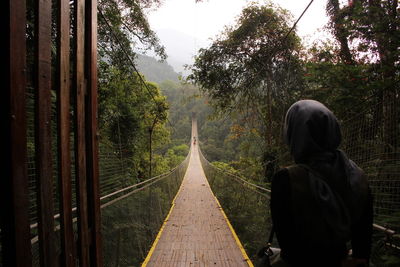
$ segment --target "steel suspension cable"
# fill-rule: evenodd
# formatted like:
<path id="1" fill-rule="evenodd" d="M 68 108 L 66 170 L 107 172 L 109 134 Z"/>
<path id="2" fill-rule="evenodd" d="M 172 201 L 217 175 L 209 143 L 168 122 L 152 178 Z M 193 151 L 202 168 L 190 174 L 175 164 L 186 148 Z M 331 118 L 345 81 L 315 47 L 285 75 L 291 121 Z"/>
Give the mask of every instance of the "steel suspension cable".
<path id="1" fill-rule="evenodd" d="M 105 203 L 101 205 L 101 209 L 102 208 L 106 207 L 118 201 L 127 197 L 132 194 L 137 192 L 143 190 L 151 185 L 160 181 L 166 178 L 172 173 L 182 166 L 186 163 L 187 163 L 189 158 L 190 158 L 190 149 L 188 153 L 188 154 L 184 160 L 178 165 L 173 168 L 168 172 L 164 173 L 135 184 L 116 191 L 100 198 L 101 201 L 110 197 L 126 191 L 133 188 L 143 185 L 145 185 L 135 190 L 129 192 L 117 198 Z M 30 225 L 30 228 L 33 229 L 37 227 L 39 223 L 34 223 Z M 37 242 L 39 238 L 35 237 L 33 238 L 32 239 L 32 244 Z M 58 219 L 60 217 L 60 213 L 54 215 L 54 219 Z M 75 207 L 70 211 L 74 212 L 78 209 Z M 54 229 L 59 230 L 60 228 L 59 226 Z"/>
<path id="2" fill-rule="evenodd" d="M 201 151 L 201 149 L 199 149 L 200 156 L 204 159 L 206 163 L 219 171 L 226 174 L 231 177 L 240 182 L 242 182 L 241 184 L 242 186 L 246 185 L 251 187 L 250 188 L 251 190 L 269 198 L 269 195 L 266 194 L 270 194 L 271 190 L 252 183 L 233 173 L 226 170 L 224 170 L 215 166 L 207 160 L 204 156 Z M 258 191 L 251 188 L 255 188 L 261 191 Z"/>

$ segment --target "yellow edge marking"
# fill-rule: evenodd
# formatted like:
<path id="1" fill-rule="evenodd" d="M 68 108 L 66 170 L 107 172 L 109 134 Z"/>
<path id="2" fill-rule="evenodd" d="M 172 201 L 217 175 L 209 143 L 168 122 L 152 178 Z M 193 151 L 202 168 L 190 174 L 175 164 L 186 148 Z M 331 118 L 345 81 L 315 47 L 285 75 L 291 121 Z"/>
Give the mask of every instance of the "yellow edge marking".
<path id="1" fill-rule="evenodd" d="M 246 262 L 248 263 L 249 267 L 254 267 L 254 266 L 247 254 L 238 237 L 227 216 L 226 215 L 216 196 L 212 193 L 219 207 L 221 212 L 227 223 L 240 250 Z M 211 193 L 212 191 L 210 187 Z"/>
<path id="2" fill-rule="evenodd" d="M 224 211 L 219 201 L 212 190 L 207 178 L 205 175 L 204 170 L 203 168 L 203 174 L 206 178 L 206 181 L 208 185 L 208 187 L 212 195 L 215 199 L 220 210 L 224 218 L 227 223 L 230 230 L 242 254 L 242 255 L 249 266 L 250 267 L 254 267 L 254 266 L 252 262 L 248 256 L 236 233 L 234 229 Z"/>
<path id="3" fill-rule="evenodd" d="M 183 186 L 183 182 L 184 182 L 186 176 L 186 172 L 184 178 L 184 179 L 183 179 L 179 189 L 173 200 L 172 199 L 172 204 L 168 214 L 163 223 L 157 235 L 147 256 L 141 266 L 142 267 L 146 267 L 156 247 L 164 229 L 167 222 L 168 221 L 173 209 L 175 205 L 175 201 Z"/>
<path id="4" fill-rule="evenodd" d="M 208 187 L 212 195 L 215 199 L 220 210 L 224 218 L 227 223 L 230 230 L 242 254 L 242 255 L 249 266 L 250 267 L 254 267 L 253 263 L 252 262 L 248 256 L 236 233 L 234 229 L 224 211 L 219 201 L 212 190 L 207 178 L 205 175 L 204 171 L 203 169 L 203 173 L 206 178 L 206 181 L 208 185 Z"/>

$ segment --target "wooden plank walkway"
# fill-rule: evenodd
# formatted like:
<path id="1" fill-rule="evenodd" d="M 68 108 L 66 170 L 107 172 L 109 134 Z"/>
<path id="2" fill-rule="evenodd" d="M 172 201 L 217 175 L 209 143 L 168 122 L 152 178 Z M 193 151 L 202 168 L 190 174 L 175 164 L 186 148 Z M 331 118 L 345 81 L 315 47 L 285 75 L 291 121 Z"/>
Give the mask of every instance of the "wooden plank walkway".
<path id="1" fill-rule="evenodd" d="M 185 266 L 224 266 L 228 267 L 243 266 L 253 266 L 241 245 L 212 192 L 204 174 L 200 161 L 198 149 L 198 145 L 192 145 L 190 162 L 180 189 L 174 201 L 170 212 L 142 267 Z M 197 136 L 197 127 L 194 121 L 192 128 L 192 136 Z"/>

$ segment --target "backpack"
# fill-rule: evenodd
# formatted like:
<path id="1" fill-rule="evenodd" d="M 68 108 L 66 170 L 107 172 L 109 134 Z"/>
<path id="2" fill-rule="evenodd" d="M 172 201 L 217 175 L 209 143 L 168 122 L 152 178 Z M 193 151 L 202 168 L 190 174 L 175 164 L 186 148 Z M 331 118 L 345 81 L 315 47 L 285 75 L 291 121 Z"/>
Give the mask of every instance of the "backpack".
<path id="1" fill-rule="evenodd" d="M 340 195 L 333 190 L 325 180 L 325 179 L 306 165 L 298 164 L 287 167 L 289 173 L 290 179 L 292 202 L 292 212 L 294 216 L 294 221 L 296 237 L 294 237 L 299 247 L 306 249 L 317 249 L 321 251 L 327 251 L 342 246 L 351 239 L 351 218 L 349 209 Z M 319 192 L 319 196 L 315 194 L 315 191 Z"/>

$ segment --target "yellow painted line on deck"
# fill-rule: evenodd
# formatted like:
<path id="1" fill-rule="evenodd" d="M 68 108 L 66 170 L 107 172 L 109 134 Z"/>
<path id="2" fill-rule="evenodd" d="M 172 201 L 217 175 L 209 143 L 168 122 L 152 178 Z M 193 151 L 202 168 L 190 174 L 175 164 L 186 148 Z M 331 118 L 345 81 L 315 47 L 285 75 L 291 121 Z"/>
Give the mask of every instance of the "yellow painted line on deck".
<path id="1" fill-rule="evenodd" d="M 181 190 L 183 186 L 183 179 L 179 189 L 174 198 L 172 201 L 172 204 L 168 214 L 163 223 L 157 235 L 147 256 L 141 266 L 142 267 L 146 267 L 151 258 L 152 255 L 161 237 L 162 233 L 171 214 L 173 209 L 175 206 L 175 201 Z M 186 177 L 186 172 L 185 175 Z"/>
<path id="2" fill-rule="evenodd" d="M 219 201 L 211 189 L 210 185 L 209 184 L 209 188 L 218 205 L 219 209 L 221 212 L 228 225 L 229 228 L 243 256 L 245 261 L 246 261 L 249 266 L 250 267 L 254 267 L 253 263 L 252 262 L 248 256 L 236 233 L 234 229 L 224 211 Z M 208 179 L 207 182 L 208 184 Z"/>

